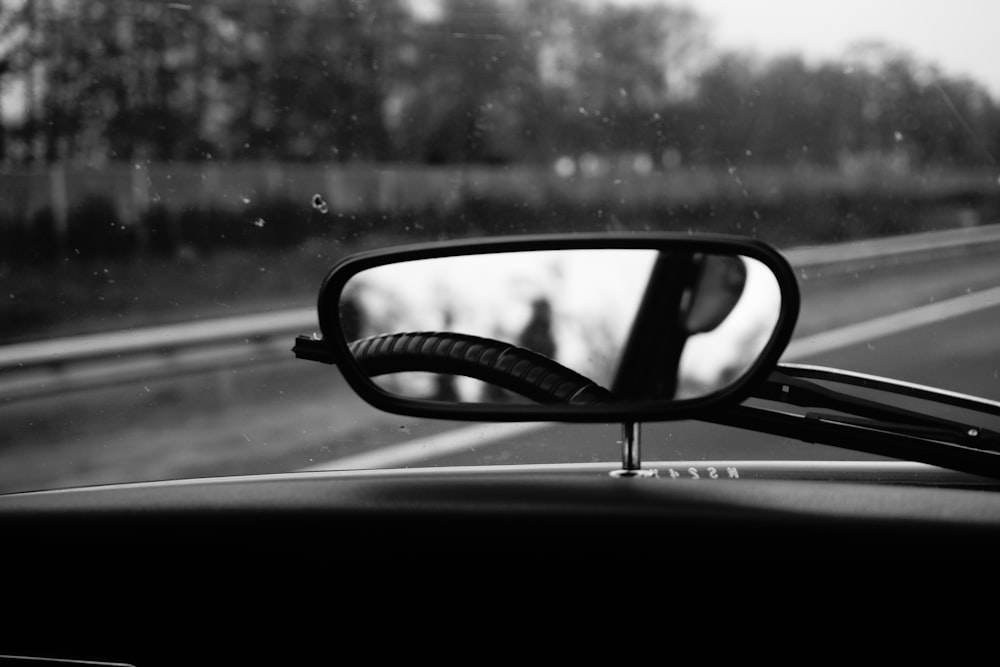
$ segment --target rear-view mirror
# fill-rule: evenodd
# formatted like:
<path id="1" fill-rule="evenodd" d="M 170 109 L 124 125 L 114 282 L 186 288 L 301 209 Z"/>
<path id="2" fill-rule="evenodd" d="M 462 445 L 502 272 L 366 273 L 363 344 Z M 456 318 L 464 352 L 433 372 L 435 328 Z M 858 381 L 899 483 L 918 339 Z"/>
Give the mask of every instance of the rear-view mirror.
<path id="1" fill-rule="evenodd" d="M 721 402 L 741 400 L 754 380 L 773 366 L 790 336 L 799 307 L 794 275 L 780 254 L 762 243 L 726 237 L 680 237 L 660 235 L 533 237 L 503 240 L 450 242 L 361 255 L 342 262 L 327 277 L 318 302 L 323 342 L 328 359 L 338 364 L 351 387 L 376 407 L 403 414 L 495 420 L 529 419 L 595 421 L 681 418 Z"/>

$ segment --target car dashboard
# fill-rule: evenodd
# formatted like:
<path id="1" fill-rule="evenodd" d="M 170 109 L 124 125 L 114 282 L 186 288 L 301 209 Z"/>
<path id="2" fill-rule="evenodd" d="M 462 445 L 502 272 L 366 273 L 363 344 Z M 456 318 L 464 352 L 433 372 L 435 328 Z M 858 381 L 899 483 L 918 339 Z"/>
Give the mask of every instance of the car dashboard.
<path id="1" fill-rule="evenodd" d="M 720 539 L 753 537 L 740 548 L 781 559 L 786 542 L 793 538 L 800 549 L 813 543 L 827 554 L 833 545 L 850 545 L 863 539 L 889 554 L 908 541 L 922 542 L 943 531 L 960 540 L 992 539 L 1000 529 L 1000 481 L 918 463 L 885 461 L 646 461 L 641 473 L 623 473 L 612 463 L 476 466 L 304 472 L 111 485 L 0 495 L 0 528 L 8 538 L 8 554 L 84 550 L 92 554 L 148 545 L 167 550 L 195 545 L 266 551 L 269 545 L 325 550 L 330 559 L 380 560 L 462 553 L 489 555 L 572 550 L 575 554 L 619 553 L 647 541 L 650 545 L 668 534 L 684 538 L 670 550 L 673 558 L 710 556 Z"/>
<path id="2" fill-rule="evenodd" d="M 757 590 L 765 581 L 769 595 L 801 586 L 831 586 L 843 576 L 854 586 L 892 572 L 904 577 L 916 568 L 959 562 L 965 567 L 991 563 L 1000 538 L 1000 490 L 997 481 L 920 464 L 890 461 L 648 461 L 643 475 L 620 476 L 611 463 L 314 472 L 140 483 L 13 494 L 0 497 L 8 608 L 17 610 L 0 645 L 0 654 L 147 664 L 176 664 L 196 655 L 222 661 L 255 657 L 263 648 L 297 649 L 315 657 L 327 645 L 290 640 L 311 627 L 337 622 L 337 628 L 370 629 L 369 619 L 404 618 L 410 628 L 467 621 L 543 594 L 550 608 L 574 610 L 581 594 L 588 605 L 609 604 L 642 590 L 643 596 L 686 593 L 713 600 L 712 592 Z M 247 636 L 247 623 L 267 620 L 268 631 Z"/>

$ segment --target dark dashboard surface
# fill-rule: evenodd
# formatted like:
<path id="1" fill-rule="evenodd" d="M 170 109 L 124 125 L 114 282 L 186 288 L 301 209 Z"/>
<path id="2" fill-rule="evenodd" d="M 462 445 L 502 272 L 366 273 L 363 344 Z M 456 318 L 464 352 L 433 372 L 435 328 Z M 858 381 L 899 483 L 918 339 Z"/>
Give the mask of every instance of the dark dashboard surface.
<path id="1" fill-rule="evenodd" d="M 825 592 L 875 590 L 884 596 L 887 580 L 933 582 L 946 572 L 967 574 L 992 570 L 1000 539 L 1000 498 L 997 482 L 918 464 L 886 462 L 689 462 L 652 462 L 656 477 L 615 478 L 610 464 L 304 473 L 133 484 L 0 496 L 5 608 L 14 612 L 0 635 L 0 653 L 150 664 L 246 663 L 277 649 L 284 664 L 338 656 L 363 633 L 397 636 L 404 630 L 440 638 L 460 627 L 518 637 L 532 623 L 544 628 L 582 615 L 589 625 L 630 600 L 681 601 L 687 616 L 698 599 L 716 610 L 739 599 L 758 604 L 790 591 Z"/>
<path id="2" fill-rule="evenodd" d="M 864 539 L 888 550 L 929 535 L 949 533 L 952 539 L 990 540 L 1000 529 L 1000 484 L 992 480 L 913 463 L 860 461 L 844 462 L 673 461 L 646 464 L 656 474 L 648 477 L 614 477 L 612 464 L 505 466 L 299 473 L 115 485 L 0 496 L 0 530 L 22 548 L 141 545 L 175 547 L 189 540 L 220 547 L 266 549 L 274 540 L 330 549 L 331 558 L 379 558 L 402 549 L 413 556 L 449 552 L 513 553 L 586 548 L 587 552 L 622 551 L 618 536 L 629 533 L 655 535 L 680 531 L 693 538 L 685 549 L 673 549 L 675 557 L 713 547 L 715 535 L 754 536 L 744 549 L 781 558 L 780 543 L 794 537 L 801 548 L 814 542 L 826 549 Z"/>

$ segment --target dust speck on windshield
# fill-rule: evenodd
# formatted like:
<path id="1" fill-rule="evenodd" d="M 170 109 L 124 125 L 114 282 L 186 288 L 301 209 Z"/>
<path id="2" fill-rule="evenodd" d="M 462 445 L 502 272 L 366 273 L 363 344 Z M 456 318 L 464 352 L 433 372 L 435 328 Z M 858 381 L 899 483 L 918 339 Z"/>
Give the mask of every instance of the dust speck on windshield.
<path id="1" fill-rule="evenodd" d="M 329 211 L 329 206 L 320 194 L 315 194 L 312 198 L 312 208 L 322 214 L 327 214 Z"/>

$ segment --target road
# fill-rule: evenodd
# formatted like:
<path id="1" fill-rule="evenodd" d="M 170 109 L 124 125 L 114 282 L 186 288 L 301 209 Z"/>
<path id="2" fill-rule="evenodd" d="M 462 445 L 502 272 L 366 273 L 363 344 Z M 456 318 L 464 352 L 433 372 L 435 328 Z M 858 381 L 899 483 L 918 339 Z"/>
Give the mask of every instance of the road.
<path id="1" fill-rule="evenodd" d="M 311 467 L 442 465 L 619 460 L 618 425 L 476 425 L 405 418 L 379 413 L 357 400 L 332 367 L 291 359 L 286 362 L 221 370 L 201 376 L 158 380 L 0 406 L 0 491 L 14 491 L 98 483 L 285 471 Z M 792 348 L 829 331 L 878 322 L 887 316 L 911 313 L 942 303 L 966 303 L 1000 285 L 997 251 L 972 247 L 914 259 L 833 267 L 800 275 L 803 305 Z M 988 301 L 965 314 L 926 319 L 905 330 L 881 329 L 858 341 L 845 334 L 826 347 L 793 360 L 874 373 L 1000 399 L 1000 304 Z M 861 458 L 856 453 L 699 423 L 677 422 L 643 426 L 643 456 L 647 459 Z M 453 448 L 441 447 L 440 435 L 459 430 Z M 503 437 L 504 429 L 519 428 L 515 436 Z"/>
<path id="2" fill-rule="evenodd" d="M 786 356 L 783 360 L 865 372 L 1000 400 L 1000 346 L 995 333 L 1000 324 L 1000 291 L 993 291 L 989 307 L 981 308 L 972 295 L 945 303 L 971 303 L 974 310 L 967 314 L 846 345 L 837 345 L 822 353 Z M 404 438 L 381 449 L 309 467 L 315 469 L 383 467 L 414 465 L 458 465 L 515 464 L 581 461 L 617 461 L 620 457 L 620 427 L 616 425 L 561 425 L 547 424 L 521 431 L 520 425 L 498 425 L 491 430 L 466 428 L 463 445 L 431 435 L 417 443 Z M 861 453 L 700 422 L 684 421 L 643 425 L 641 442 L 644 460 L 713 460 L 772 459 L 795 460 L 853 460 L 875 458 Z M 912 308 L 902 314 L 922 312 Z"/>

